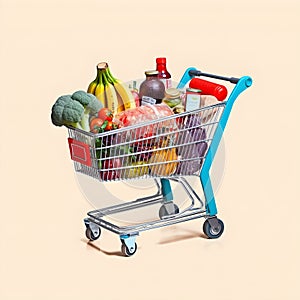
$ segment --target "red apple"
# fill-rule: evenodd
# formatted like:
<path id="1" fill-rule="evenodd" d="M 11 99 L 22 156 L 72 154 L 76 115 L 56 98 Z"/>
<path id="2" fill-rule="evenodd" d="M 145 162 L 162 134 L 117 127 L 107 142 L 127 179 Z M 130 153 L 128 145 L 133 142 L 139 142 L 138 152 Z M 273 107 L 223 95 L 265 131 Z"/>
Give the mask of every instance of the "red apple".
<path id="1" fill-rule="evenodd" d="M 102 180 L 107 181 L 113 180 L 119 178 L 120 174 L 120 172 L 121 162 L 119 158 L 111 158 L 113 159 L 108 159 L 103 161 L 101 170 L 100 171 L 100 176 Z M 113 169 L 111 170 L 106 170 L 108 169 Z"/>

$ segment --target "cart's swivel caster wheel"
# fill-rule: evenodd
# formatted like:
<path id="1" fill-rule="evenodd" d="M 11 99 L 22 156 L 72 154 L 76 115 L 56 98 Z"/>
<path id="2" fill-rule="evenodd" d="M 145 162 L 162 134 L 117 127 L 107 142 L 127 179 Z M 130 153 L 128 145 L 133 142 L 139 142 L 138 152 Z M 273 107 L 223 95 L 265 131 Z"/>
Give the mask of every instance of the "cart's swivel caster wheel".
<path id="1" fill-rule="evenodd" d="M 167 202 L 169 203 L 165 203 L 160 207 L 159 211 L 159 215 L 160 219 L 164 219 L 162 218 L 166 217 L 177 214 L 179 213 L 179 209 L 177 205 L 176 204 L 172 202 Z"/>
<path id="2" fill-rule="evenodd" d="M 126 245 L 122 243 L 121 250 L 121 251 L 123 255 L 128 257 L 131 256 L 136 253 L 137 249 L 137 245 L 135 242 L 134 246 L 128 247 Z"/>
<path id="3" fill-rule="evenodd" d="M 124 236 L 120 236 L 121 241 L 122 245 L 121 250 L 123 255 L 128 257 L 131 256 L 136 253 L 137 249 L 136 239 L 137 235 L 122 235 Z"/>
<path id="4" fill-rule="evenodd" d="M 215 217 L 213 218 L 206 219 L 206 220 L 203 225 L 203 231 L 207 236 L 208 238 L 213 239 L 219 238 L 222 234 L 224 230 L 224 223 L 219 219 Z"/>
<path id="5" fill-rule="evenodd" d="M 100 236 L 101 235 L 101 231 L 100 227 L 96 226 L 87 226 L 86 230 L 85 234 L 86 232 L 86 237 L 91 241 L 97 240 Z"/>

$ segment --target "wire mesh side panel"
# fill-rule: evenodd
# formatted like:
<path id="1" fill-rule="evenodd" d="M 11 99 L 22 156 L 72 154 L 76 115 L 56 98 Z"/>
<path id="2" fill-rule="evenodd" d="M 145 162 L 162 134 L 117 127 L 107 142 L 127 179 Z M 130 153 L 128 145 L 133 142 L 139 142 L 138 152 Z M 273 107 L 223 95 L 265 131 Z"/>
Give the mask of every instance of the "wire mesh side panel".
<path id="1" fill-rule="evenodd" d="M 124 128 L 98 135 L 86 135 L 75 130 L 69 130 L 70 137 L 78 140 L 90 146 L 91 165 L 87 166 L 74 161 L 75 170 L 102 181 L 126 180 L 138 178 L 168 177 L 177 176 L 199 175 L 208 149 L 212 140 L 217 126 L 223 111 L 226 102 L 193 111 L 175 115 L 141 125 Z"/>
<path id="2" fill-rule="evenodd" d="M 220 105 L 216 107 L 215 106 L 206 108 L 194 113 L 187 115 L 179 126 L 178 133 L 178 137 L 176 142 L 176 146 L 179 162 L 177 169 L 173 176 L 177 176 L 200 175 L 201 168 L 209 148 L 223 111 L 224 105 Z"/>

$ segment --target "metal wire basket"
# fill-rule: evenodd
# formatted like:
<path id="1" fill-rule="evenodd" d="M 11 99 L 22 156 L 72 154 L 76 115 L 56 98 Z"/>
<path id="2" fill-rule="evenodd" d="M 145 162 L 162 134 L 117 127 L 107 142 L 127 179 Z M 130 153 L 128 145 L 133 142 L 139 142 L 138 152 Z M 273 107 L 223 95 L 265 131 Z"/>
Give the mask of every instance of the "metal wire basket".
<path id="1" fill-rule="evenodd" d="M 69 127 L 69 143 L 71 156 L 74 161 L 74 166 L 76 171 L 92 177 L 100 181 L 104 181 L 127 180 L 139 178 L 167 177 L 186 176 L 192 175 L 199 176 L 202 164 L 214 135 L 215 130 L 223 111 L 226 102 L 224 102 L 183 113 L 162 118 L 144 123 L 121 128 L 119 129 L 98 134 L 94 134 Z"/>

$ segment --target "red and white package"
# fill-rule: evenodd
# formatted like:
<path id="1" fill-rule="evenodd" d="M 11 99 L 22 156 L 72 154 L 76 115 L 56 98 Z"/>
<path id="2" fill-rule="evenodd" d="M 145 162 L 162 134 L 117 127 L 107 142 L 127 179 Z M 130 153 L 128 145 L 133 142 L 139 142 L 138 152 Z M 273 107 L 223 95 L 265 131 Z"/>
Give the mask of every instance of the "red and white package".
<path id="1" fill-rule="evenodd" d="M 163 104 L 146 105 L 123 111 L 119 113 L 114 118 L 119 121 L 125 127 L 139 124 L 140 126 L 134 129 L 135 134 L 135 138 L 149 137 L 150 136 L 156 135 L 163 131 L 173 131 L 177 127 L 175 118 L 168 119 L 161 122 L 156 122 L 153 124 L 143 126 L 146 122 L 151 121 L 157 120 L 162 118 L 174 115 L 172 110 L 167 104 L 161 103 Z"/>
<path id="2" fill-rule="evenodd" d="M 170 116 L 174 114 L 173 112 L 168 105 L 164 104 L 157 104 L 153 105 L 144 105 L 131 109 L 126 110 L 119 113 L 115 116 L 115 119 L 119 120 L 125 127 L 137 124 L 141 124 L 146 122 L 149 121 L 155 120 L 160 118 Z"/>

